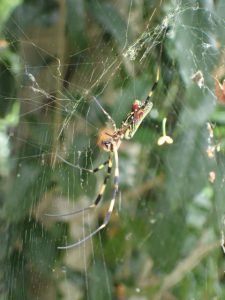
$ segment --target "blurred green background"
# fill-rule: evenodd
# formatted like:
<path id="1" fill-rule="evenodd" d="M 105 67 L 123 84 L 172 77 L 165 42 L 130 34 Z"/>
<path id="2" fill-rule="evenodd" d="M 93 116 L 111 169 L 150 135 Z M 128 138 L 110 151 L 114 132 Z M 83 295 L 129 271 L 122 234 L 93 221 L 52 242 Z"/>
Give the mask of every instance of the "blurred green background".
<path id="1" fill-rule="evenodd" d="M 125 1 L 95 0 L 27 0 L 10 1 L 2 0 L 0 4 L 0 144 L 0 258 L 0 299 L 42 299 L 69 299 L 164 300 L 208 300 L 225 299 L 224 254 L 220 244 L 224 233 L 225 151 L 225 108 L 215 89 L 215 76 L 222 82 L 224 78 L 224 24 L 225 6 L 223 0 L 207 1 L 164 1 L 142 0 Z M 112 191 L 112 179 L 108 186 L 102 202 L 96 210 L 89 213 L 67 217 L 47 218 L 46 213 L 63 213 L 85 207 L 95 199 L 104 177 L 104 171 L 92 175 L 81 169 L 96 167 L 108 157 L 97 148 L 96 141 L 99 130 L 106 126 L 107 118 L 92 99 L 94 95 L 114 119 L 118 127 L 131 109 L 133 99 L 145 99 L 155 80 L 158 66 L 160 67 L 160 80 L 152 100 L 154 105 L 151 115 L 146 118 L 132 140 L 123 142 L 119 150 L 120 187 L 114 212 L 107 228 L 86 243 L 67 251 L 61 251 L 56 247 L 73 243 L 94 230 L 102 222 L 108 207 Z M 162 118 L 167 118 L 167 134 L 173 138 L 173 144 L 158 146 L 157 141 L 162 135 Z"/>

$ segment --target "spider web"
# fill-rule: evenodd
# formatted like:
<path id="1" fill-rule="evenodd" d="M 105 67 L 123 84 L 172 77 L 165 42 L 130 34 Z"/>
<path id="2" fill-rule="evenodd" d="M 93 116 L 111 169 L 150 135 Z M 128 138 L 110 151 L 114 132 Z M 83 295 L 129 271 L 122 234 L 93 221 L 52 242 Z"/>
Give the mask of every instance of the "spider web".
<path id="1" fill-rule="evenodd" d="M 136 299 L 221 299 L 225 296 L 222 288 L 224 265 L 219 244 L 221 237 L 223 247 L 224 215 L 224 110 L 215 88 L 215 76 L 221 82 L 224 77 L 224 1 L 145 1 L 141 4 L 132 0 L 123 5 L 118 2 L 102 1 L 78 2 L 50 1 L 46 4 L 26 1 L 13 10 L 4 27 L 1 56 L 2 66 L 0 137 L 0 170 L 2 185 L 1 215 L 2 239 L 5 276 L 2 291 L 3 299 Z M 160 70 L 159 84 L 153 96 L 153 108 L 150 116 L 146 118 L 132 140 L 123 142 L 119 150 L 119 192 L 115 209 L 107 229 L 79 247 L 63 252 L 57 251 L 57 246 L 64 246 L 82 238 L 90 233 L 101 224 L 107 211 L 112 191 L 112 178 L 107 187 L 103 201 L 96 210 L 78 215 L 52 218 L 46 217 L 46 213 L 64 213 L 85 207 L 94 201 L 104 179 L 105 170 L 93 175 L 84 170 L 95 168 L 107 159 L 107 155 L 98 149 L 96 141 L 100 129 L 108 125 L 108 121 L 100 106 L 104 108 L 114 120 L 119 128 L 130 110 L 134 99 L 144 100 L 155 81 L 158 66 Z M 162 135 L 162 120 L 167 117 L 166 134 L 173 138 L 173 144 L 158 146 L 157 141 Z M 93 97 L 99 99 L 99 107 Z"/>

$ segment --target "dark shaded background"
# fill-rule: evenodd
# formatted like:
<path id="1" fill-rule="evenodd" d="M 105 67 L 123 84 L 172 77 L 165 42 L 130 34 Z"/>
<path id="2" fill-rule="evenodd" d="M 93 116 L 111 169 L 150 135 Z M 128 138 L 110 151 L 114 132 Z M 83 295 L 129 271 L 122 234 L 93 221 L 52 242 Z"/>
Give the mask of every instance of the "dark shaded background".
<path id="1" fill-rule="evenodd" d="M 0 44 L 0 216 L 1 248 L 0 299 L 74 299 L 128 299 L 132 300 L 159 299 L 167 300 L 180 299 L 225 299 L 224 284 L 224 255 L 220 243 L 224 228 L 224 158 L 225 109 L 215 92 L 215 76 L 222 82 L 224 78 L 224 1 L 166 1 L 54 0 L 43 1 L 25 0 L 8 12 L 11 2 L 3 1 L 0 7 L 2 34 Z M 112 181 L 107 190 L 103 202 L 96 211 L 80 216 L 49 218 L 44 215 L 49 212 L 62 213 L 85 206 L 93 200 L 103 179 L 103 174 L 90 175 L 63 162 L 56 154 L 69 162 L 82 168 L 90 168 L 105 160 L 106 155 L 96 147 L 96 139 L 99 129 L 105 126 L 107 120 L 92 98 L 94 94 L 119 126 L 130 109 L 133 99 L 144 99 L 155 80 L 158 65 L 161 71 L 159 84 L 153 98 L 154 107 L 151 117 L 147 117 L 131 141 L 124 141 L 119 152 L 120 178 L 120 191 L 114 213 L 106 230 L 81 246 L 67 251 L 58 251 L 57 247 L 77 240 L 97 227 L 102 221 L 107 210 L 111 194 Z M 162 134 L 162 120 L 167 116 L 167 133 L 175 140 L 172 145 L 157 146 L 157 140 Z M 205 82 L 192 77 L 200 69 Z"/>

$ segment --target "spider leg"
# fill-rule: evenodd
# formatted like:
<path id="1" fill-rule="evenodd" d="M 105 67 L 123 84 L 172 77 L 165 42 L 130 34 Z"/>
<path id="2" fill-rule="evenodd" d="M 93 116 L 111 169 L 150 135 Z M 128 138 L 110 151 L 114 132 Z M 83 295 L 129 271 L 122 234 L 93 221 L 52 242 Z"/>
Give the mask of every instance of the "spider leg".
<path id="1" fill-rule="evenodd" d="M 156 79 L 152 86 L 152 87 L 144 103 L 145 106 L 147 104 L 154 93 L 155 90 L 158 84 L 160 77 L 160 66 L 158 65 L 156 77 Z M 163 44 L 161 44 L 159 56 L 159 61 L 161 61 L 163 48 Z M 164 38 L 166 33 L 167 33 L 168 27 L 164 28 L 166 29 L 163 35 L 164 35 Z"/>
<path id="2" fill-rule="evenodd" d="M 96 173 L 101 170 L 107 165 L 109 165 L 110 161 L 110 159 L 107 159 L 106 161 L 97 167 L 91 170 L 93 172 L 91 173 Z"/>
<path id="3" fill-rule="evenodd" d="M 75 165 L 71 163 L 65 159 L 57 153 L 58 154 L 56 154 L 58 158 L 65 163 L 70 166 L 81 171 L 85 171 L 91 173 L 95 173 L 101 170 L 107 165 L 108 165 L 109 161 L 109 159 L 108 159 L 97 167 L 93 169 L 89 169 L 80 167 L 79 165 Z"/>
<path id="4" fill-rule="evenodd" d="M 98 205 L 102 198 L 104 194 L 107 184 L 108 181 L 111 174 L 112 168 L 112 154 L 110 151 L 108 160 L 106 161 L 98 167 L 92 170 L 91 169 L 92 173 L 95 173 L 102 169 L 105 165 L 109 165 L 108 166 L 107 172 L 102 185 L 99 193 L 96 198 L 94 202 L 88 206 L 79 210 L 72 211 L 67 213 L 59 214 L 45 214 L 45 216 L 52 217 L 61 217 L 73 215 L 78 214 L 83 212 L 94 208 Z"/>
<path id="5" fill-rule="evenodd" d="M 116 125 L 114 121 L 107 111 L 103 108 L 99 102 L 96 97 L 93 96 L 93 98 L 99 107 L 106 116 L 111 123 L 113 127 L 114 131 L 118 130 L 117 129 Z"/>
<path id="6" fill-rule="evenodd" d="M 93 237 L 96 234 L 106 227 L 110 220 L 113 210 L 117 193 L 118 191 L 119 169 L 118 160 L 118 153 L 116 145 L 113 142 L 112 147 L 113 145 L 113 151 L 115 163 L 114 186 L 113 188 L 112 199 L 111 199 L 109 207 L 104 219 L 103 223 L 94 231 L 90 234 L 79 241 L 67 246 L 62 246 L 56 247 L 61 250 L 70 249 L 79 245 Z"/>
<path id="7" fill-rule="evenodd" d="M 153 95 L 156 88 L 158 84 L 160 76 L 160 68 L 158 66 L 157 70 L 157 73 L 155 82 L 154 82 L 150 91 L 148 95 L 145 100 L 144 105 L 146 105 L 150 100 L 152 96 Z"/>

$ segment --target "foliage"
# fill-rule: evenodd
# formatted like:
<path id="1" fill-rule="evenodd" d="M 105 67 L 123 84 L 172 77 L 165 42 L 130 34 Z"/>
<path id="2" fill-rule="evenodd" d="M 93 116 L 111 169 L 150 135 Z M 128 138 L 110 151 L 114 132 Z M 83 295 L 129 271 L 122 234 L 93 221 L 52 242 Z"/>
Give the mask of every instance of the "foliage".
<path id="1" fill-rule="evenodd" d="M 0 118 L 0 180 L 1 268 L 4 272 L 1 277 L 0 299 L 159 299 L 225 299 L 223 254 L 219 244 L 224 227 L 224 147 L 225 117 L 224 106 L 217 101 L 214 89 L 214 78 L 224 79 L 224 5 L 222 0 L 211 4 L 207 1 L 144 1 L 140 4 L 133 1 L 123 2 L 86 0 L 72 1 L 33 1 L 29 0 L 16 7 L 2 29 L 9 45 L 1 48 Z M 153 97 L 154 107 L 150 117 L 146 118 L 132 140 L 123 142 L 119 152 L 120 180 L 120 191 L 116 207 L 107 229 L 80 247 L 64 252 L 56 248 L 78 239 L 93 230 L 103 220 L 111 197 L 112 181 L 106 191 L 103 202 L 97 210 L 81 216 L 49 218 L 44 214 L 56 211 L 60 213 L 84 206 L 92 202 L 103 179 L 103 174 L 89 174 L 81 168 L 92 168 L 104 161 L 105 156 L 96 145 L 96 137 L 99 130 L 107 122 L 105 115 L 92 99 L 94 94 L 119 126 L 130 109 L 133 98 L 145 99 L 155 79 L 158 66 L 160 66 L 160 79 Z M 173 138 L 173 144 L 158 146 L 157 141 L 162 135 L 162 120 L 167 117 L 167 135 Z M 197 79 L 197 71 L 201 71 L 202 78 Z M 76 167 L 65 163 L 62 158 Z"/>

